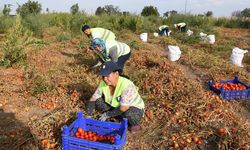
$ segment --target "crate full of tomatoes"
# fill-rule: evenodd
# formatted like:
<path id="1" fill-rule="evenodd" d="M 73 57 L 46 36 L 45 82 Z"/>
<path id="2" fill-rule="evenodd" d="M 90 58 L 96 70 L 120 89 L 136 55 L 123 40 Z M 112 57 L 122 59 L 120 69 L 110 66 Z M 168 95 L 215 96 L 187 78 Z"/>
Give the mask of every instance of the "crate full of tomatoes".
<path id="1" fill-rule="evenodd" d="M 111 122 L 101 121 L 89 118 L 84 118 L 82 112 L 78 112 L 78 117 L 69 127 L 65 125 L 64 127 L 63 125 L 62 140 L 62 149 L 65 150 L 87 150 L 91 149 L 96 150 L 119 150 L 123 149 L 123 148 L 126 143 L 126 139 L 128 123 L 127 119 L 124 118 L 122 122 L 121 123 Z"/>
<path id="2" fill-rule="evenodd" d="M 237 76 L 232 80 L 227 80 L 219 82 L 215 82 L 211 81 L 209 83 L 210 90 L 211 90 L 218 94 L 222 94 L 221 95 L 222 98 L 227 100 L 236 99 L 246 99 L 250 98 L 250 87 L 243 83 L 239 81 Z"/>

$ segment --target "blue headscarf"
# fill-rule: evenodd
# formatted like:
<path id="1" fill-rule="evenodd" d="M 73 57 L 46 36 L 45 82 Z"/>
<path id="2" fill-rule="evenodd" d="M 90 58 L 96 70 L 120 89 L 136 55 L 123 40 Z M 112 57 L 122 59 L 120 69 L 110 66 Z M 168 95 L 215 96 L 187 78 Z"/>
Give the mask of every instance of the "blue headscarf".
<path id="1" fill-rule="evenodd" d="M 101 52 L 104 58 L 108 58 L 106 51 L 106 48 L 105 41 L 99 38 L 94 38 L 96 39 L 93 39 L 90 47 L 93 49 L 96 47 L 94 46 L 98 46 L 103 50 Z"/>

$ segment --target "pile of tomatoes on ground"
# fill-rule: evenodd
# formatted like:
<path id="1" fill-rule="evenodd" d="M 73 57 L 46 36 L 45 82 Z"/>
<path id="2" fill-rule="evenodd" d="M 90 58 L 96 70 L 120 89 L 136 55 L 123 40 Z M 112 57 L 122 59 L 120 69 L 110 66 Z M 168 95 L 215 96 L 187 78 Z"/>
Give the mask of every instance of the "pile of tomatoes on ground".
<path id="1" fill-rule="evenodd" d="M 95 132 L 89 131 L 85 131 L 81 128 L 79 127 L 77 130 L 77 131 L 74 136 L 74 137 L 83 139 L 93 141 L 103 142 L 107 142 L 107 141 L 111 143 L 112 145 L 114 142 L 114 136 L 109 136 L 97 135 L 97 133 Z"/>
<path id="2" fill-rule="evenodd" d="M 227 82 L 223 83 L 215 83 L 214 82 L 213 87 L 215 87 L 215 88 L 220 90 L 223 85 L 225 91 L 236 90 L 246 90 L 246 87 L 243 85 L 239 83 L 234 83 Z"/>

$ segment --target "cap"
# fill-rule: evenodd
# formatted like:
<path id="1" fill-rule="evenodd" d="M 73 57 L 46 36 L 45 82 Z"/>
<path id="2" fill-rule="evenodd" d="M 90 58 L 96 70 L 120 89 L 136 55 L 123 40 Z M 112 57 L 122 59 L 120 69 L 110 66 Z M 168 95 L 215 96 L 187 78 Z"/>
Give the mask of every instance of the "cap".
<path id="1" fill-rule="evenodd" d="M 119 67 L 118 66 L 114 61 L 108 61 L 104 63 L 101 68 L 99 75 L 104 76 L 106 76 L 115 71 L 121 71 L 121 68 Z"/>
<path id="2" fill-rule="evenodd" d="M 84 33 L 85 30 L 90 28 L 90 26 L 89 25 L 86 25 L 82 26 L 82 30 Z"/>

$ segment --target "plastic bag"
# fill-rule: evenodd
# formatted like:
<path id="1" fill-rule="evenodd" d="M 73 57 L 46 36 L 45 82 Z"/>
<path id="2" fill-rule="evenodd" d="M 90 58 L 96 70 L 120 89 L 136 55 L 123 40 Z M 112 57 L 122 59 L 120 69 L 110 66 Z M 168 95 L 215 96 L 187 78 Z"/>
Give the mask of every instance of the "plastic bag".
<path id="1" fill-rule="evenodd" d="M 189 28 L 186 33 L 188 36 L 192 35 L 193 34 L 193 30 L 192 32 Z"/>
<path id="2" fill-rule="evenodd" d="M 207 39 L 207 34 L 206 34 L 202 32 L 201 31 L 199 35 L 201 40 L 206 41 Z"/>

